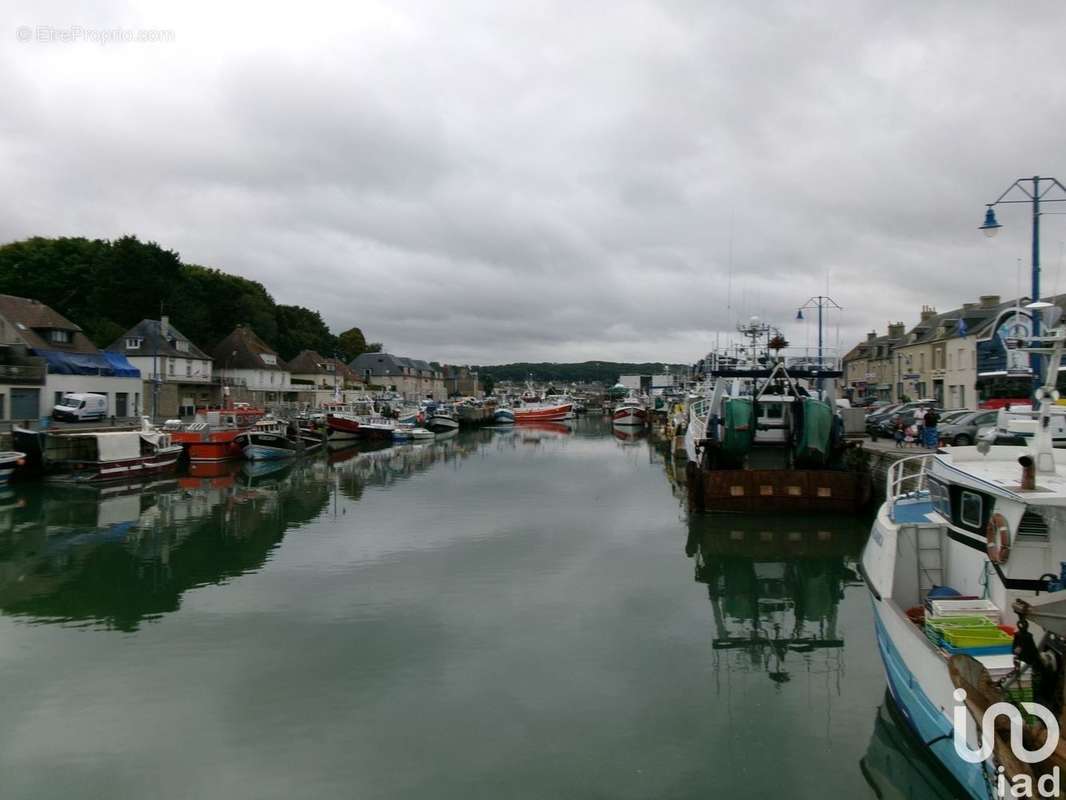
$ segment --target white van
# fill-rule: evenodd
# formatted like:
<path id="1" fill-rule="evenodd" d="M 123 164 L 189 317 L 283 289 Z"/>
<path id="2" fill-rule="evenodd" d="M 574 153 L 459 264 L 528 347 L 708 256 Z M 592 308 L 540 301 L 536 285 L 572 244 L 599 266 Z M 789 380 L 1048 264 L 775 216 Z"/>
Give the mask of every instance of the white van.
<path id="1" fill-rule="evenodd" d="M 61 421 L 73 421 L 73 422 L 102 419 L 108 415 L 108 400 L 106 395 L 87 393 L 72 393 L 65 395 L 53 409 L 52 418 Z"/>

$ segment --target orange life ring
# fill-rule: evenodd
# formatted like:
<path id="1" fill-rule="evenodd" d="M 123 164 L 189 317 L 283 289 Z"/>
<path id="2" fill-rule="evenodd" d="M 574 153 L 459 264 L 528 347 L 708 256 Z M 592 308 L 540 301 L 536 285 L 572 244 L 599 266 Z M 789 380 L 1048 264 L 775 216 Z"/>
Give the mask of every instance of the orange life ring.
<path id="1" fill-rule="evenodd" d="M 1010 552 L 1010 531 L 1008 522 L 1002 514 L 994 512 L 986 526 L 986 550 L 991 561 L 1000 564 L 1004 564 L 1008 561 Z"/>

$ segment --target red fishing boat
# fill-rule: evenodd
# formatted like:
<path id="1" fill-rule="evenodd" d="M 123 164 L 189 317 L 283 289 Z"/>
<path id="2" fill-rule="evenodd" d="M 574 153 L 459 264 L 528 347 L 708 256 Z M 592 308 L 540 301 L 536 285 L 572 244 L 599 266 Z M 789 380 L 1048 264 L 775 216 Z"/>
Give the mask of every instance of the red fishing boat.
<path id="1" fill-rule="evenodd" d="M 546 402 L 524 405 L 513 409 L 515 423 L 519 424 L 531 422 L 557 421 L 567 419 L 571 415 L 573 407 L 572 402 L 555 403 Z"/>
<path id="2" fill-rule="evenodd" d="M 236 441 L 237 436 L 253 426 L 267 412 L 244 403 L 236 403 L 222 408 L 198 408 L 195 421 L 183 426 L 168 430 L 174 443 L 182 445 L 186 450 L 190 462 L 216 462 L 243 458 L 242 448 Z"/>
<path id="3" fill-rule="evenodd" d="M 334 441 L 356 440 L 361 438 L 359 420 L 352 414 L 339 410 L 327 412 L 326 421 L 329 438 Z"/>
<path id="4" fill-rule="evenodd" d="M 613 413 L 612 418 L 613 424 L 617 426 L 632 427 L 643 427 L 647 421 L 648 415 L 647 409 L 643 405 L 638 399 L 628 398 L 619 404 Z"/>

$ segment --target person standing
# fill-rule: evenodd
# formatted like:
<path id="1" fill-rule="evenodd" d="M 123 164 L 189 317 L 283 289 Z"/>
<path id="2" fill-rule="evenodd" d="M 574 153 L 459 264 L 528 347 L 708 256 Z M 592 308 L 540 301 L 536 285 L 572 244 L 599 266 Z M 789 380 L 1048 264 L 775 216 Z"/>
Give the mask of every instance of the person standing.
<path id="1" fill-rule="evenodd" d="M 923 419 L 923 431 L 925 439 L 925 446 L 931 449 L 935 449 L 938 443 L 938 435 L 937 426 L 939 421 L 939 417 L 932 406 L 926 409 Z"/>

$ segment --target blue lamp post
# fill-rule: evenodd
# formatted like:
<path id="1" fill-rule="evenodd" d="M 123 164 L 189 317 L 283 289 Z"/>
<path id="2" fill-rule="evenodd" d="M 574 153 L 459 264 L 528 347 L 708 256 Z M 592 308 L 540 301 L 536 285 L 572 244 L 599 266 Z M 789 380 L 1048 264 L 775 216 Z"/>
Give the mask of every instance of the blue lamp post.
<path id="1" fill-rule="evenodd" d="M 992 203 L 988 204 L 983 224 L 978 227 L 989 238 L 994 237 L 1002 226 L 995 217 L 994 206 L 1001 204 L 1031 204 L 1032 212 L 1031 271 L 1031 299 L 1035 305 L 1040 299 L 1040 250 L 1039 243 L 1040 221 L 1041 211 L 1041 202 L 1066 202 L 1066 187 L 1055 178 L 1035 176 L 1031 178 L 1019 178 L 1013 183 Z M 1035 390 L 1042 385 L 1041 366 L 1039 357 L 1034 353 L 1031 357 L 1031 368 L 1033 375 L 1033 408 L 1037 405 Z M 1030 307 L 1032 318 L 1032 335 L 1035 337 L 1040 335 L 1040 307 Z M 1060 196 L 1047 197 L 1055 189 Z M 1023 196 L 1016 199 L 1007 199 L 1012 194 Z"/>

